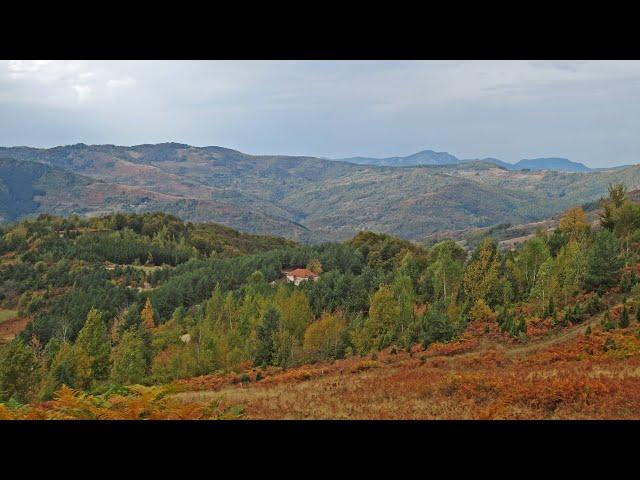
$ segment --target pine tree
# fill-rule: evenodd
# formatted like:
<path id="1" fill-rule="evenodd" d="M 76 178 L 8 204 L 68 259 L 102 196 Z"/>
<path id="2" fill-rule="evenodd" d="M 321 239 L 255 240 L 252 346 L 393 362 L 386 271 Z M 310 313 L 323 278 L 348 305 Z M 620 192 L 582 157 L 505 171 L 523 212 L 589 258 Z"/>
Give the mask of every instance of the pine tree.
<path id="1" fill-rule="evenodd" d="M 40 371 L 38 361 L 31 347 L 23 342 L 19 337 L 10 342 L 7 346 L 0 359 L 0 400 L 7 400 L 13 398 L 19 402 L 23 403 L 28 401 L 32 398 L 40 378 Z"/>
<path id="2" fill-rule="evenodd" d="M 275 350 L 275 335 L 281 323 L 281 315 L 279 310 L 274 306 L 270 304 L 265 308 L 262 317 L 262 322 L 257 328 L 256 333 L 258 344 L 255 359 L 255 364 L 265 366 L 272 363 Z"/>
<path id="3" fill-rule="evenodd" d="M 113 349 L 112 356 L 112 361 L 111 378 L 114 383 L 122 385 L 139 384 L 145 381 L 148 366 L 147 362 L 146 347 L 145 342 L 135 330 L 128 330 L 124 332 L 118 345 Z"/>
<path id="4" fill-rule="evenodd" d="M 92 359 L 92 363 L 91 367 L 94 378 L 99 379 L 107 378 L 108 374 L 111 345 L 107 328 L 102 319 L 101 313 L 95 309 L 91 309 L 88 314 L 85 324 L 79 333 L 76 343 L 76 347 L 84 350 Z"/>
<path id="5" fill-rule="evenodd" d="M 51 365 L 44 389 L 43 394 L 43 398 L 47 399 L 63 385 L 71 388 L 80 389 L 85 389 L 89 388 L 93 376 L 91 368 L 93 359 L 83 349 L 63 341 Z"/>

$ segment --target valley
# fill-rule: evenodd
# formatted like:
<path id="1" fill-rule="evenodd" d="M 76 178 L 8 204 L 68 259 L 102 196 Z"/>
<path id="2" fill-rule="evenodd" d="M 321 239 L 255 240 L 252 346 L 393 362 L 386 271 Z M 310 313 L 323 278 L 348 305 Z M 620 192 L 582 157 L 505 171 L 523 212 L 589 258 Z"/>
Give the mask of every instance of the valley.
<path id="1" fill-rule="evenodd" d="M 163 211 L 194 222 L 214 221 L 250 233 L 276 234 L 307 243 L 348 239 L 361 230 L 390 233 L 411 240 L 420 241 L 437 232 L 494 226 L 501 223 L 519 224 L 537 221 L 561 212 L 573 205 L 594 201 L 605 195 L 608 184 L 624 181 L 630 189 L 640 188 L 640 167 L 634 166 L 578 173 L 549 170 L 512 170 L 488 161 L 470 161 L 432 165 L 394 166 L 367 165 L 309 157 L 255 156 L 219 147 L 192 147 L 188 145 L 169 143 L 128 147 L 108 145 L 77 145 L 44 149 L 22 147 L 0 148 L 0 214 L 6 221 L 40 213 L 98 215 L 116 211 L 131 212 Z M 17 182 L 23 187 L 19 197 L 10 187 Z"/>

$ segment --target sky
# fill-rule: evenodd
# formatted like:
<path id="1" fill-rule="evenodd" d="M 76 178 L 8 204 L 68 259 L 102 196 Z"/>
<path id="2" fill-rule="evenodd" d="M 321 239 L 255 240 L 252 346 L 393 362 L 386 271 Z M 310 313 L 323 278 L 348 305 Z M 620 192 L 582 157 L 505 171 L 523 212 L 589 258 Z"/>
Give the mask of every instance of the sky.
<path id="1" fill-rule="evenodd" d="M 333 158 L 356 156 L 386 157 L 408 155 L 424 149 L 446 151 L 462 159 L 493 157 L 512 162 L 535 157 L 564 157 L 595 167 L 640 163 L 640 61 L 22 61 L 0 61 L 0 145 L 47 147 L 79 143 L 129 145 L 173 141 L 198 146 L 218 145 L 252 154 L 306 155 Z"/>

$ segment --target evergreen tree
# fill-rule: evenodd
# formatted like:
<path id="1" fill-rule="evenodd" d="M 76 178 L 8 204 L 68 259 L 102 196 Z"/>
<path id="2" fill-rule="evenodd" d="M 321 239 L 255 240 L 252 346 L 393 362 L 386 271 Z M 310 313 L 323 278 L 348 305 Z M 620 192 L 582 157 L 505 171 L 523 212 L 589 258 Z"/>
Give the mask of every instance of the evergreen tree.
<path id="1" fill-rule="evenodd" d="M 272 364 L 275 351 L 275 335 L 279 328 L 281 320 L 281 313 L 274 305 L 268 304 L 263 312 L 260 325 L 259 324 L 256 331 L 257 341 L 257 351 L 255 357 L 255 361 L 256 365 L 266 366 Z"/>
<path id="2" fill-rule="evenodd" d="M 121 385 L 139 384 L 145 382 L 148 367 L 146 347 L 145 343 L 137 331 L 132 330 L 128 330 L 123 333 L 120 341 L 113 350 L 111 356 L 112 360 L 111 379 L 114 383 Z"/>
<path id="3" fill-rule="evenodd" d="M 84 350 L 92 359 L 91 369 L 95 379 L 104 379 L 108 377 L 108 373 L 111 349 L 111 345 L 108 331 L 102 319 L 101 313 L 95 309 L 91 309 L 88 314 L 85 324 L 79 333 L 76 343 L 76 347 Z"/>
<path id="4" fill-rule="evenodd" d="M 76 347 L 67 342 L 63 342 L 59 349 L 48 373 L 43 392 L 43 398 L 47 399 L 51 397 L 53 393 L 63 385 L 71 388 L 80 389 L 87 389 L 90 385 L 93 377 L 91 367 L 93 360 L 85 351 L 84 349 Z"/>
<path id="5" fill-rule="evenodd" d="M 614 285 L 620 268 L 623 262 L 619 256 L 617 241 L 613 233 L 607 230 L 602 230 L 595 235 L 593 244 L 587 253 L 587 269 L 585 279 L 585 288 L 588 290 L 601 292 Z"/>
<path id="6" fill-rule="evenodd" d="M 31 347 L 23 342 L 20 338 L 16 338 L 7 345 L 0 358 L 0 400 L 8 400 L 12 397 L 19 402 L 25 403 L 32 399 L 40 379 L 40 368 L 38 360 Z"/>

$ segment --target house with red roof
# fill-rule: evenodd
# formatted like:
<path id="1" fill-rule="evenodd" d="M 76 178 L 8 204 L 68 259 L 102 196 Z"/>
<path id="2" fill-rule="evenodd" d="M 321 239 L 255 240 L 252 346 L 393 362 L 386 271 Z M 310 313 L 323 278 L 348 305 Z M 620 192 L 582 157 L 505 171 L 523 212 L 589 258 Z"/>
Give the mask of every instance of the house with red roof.
<path id="1" fill-rule="evenodd" d="M 287 272 L 285 274 L 288 281 L 293 283 L 298 286 L 301 282 L 310 280 L 315 281 L 319 280 L 319 275 L 306 268 L 298 268 Z"/>

